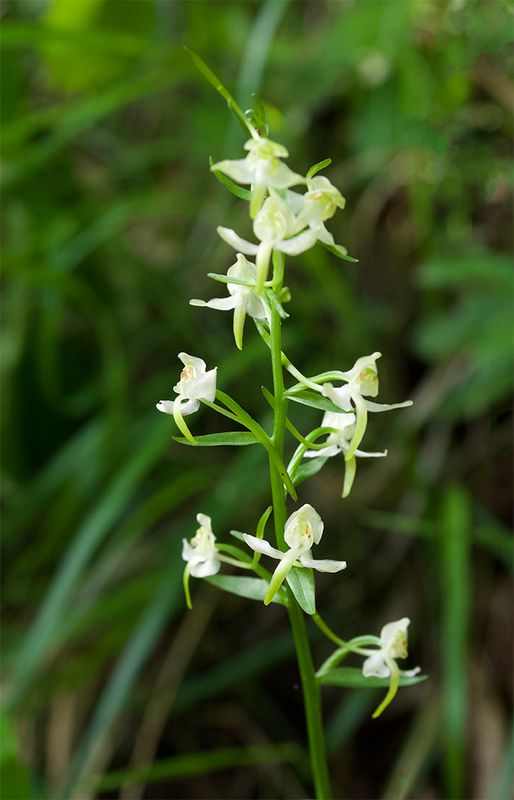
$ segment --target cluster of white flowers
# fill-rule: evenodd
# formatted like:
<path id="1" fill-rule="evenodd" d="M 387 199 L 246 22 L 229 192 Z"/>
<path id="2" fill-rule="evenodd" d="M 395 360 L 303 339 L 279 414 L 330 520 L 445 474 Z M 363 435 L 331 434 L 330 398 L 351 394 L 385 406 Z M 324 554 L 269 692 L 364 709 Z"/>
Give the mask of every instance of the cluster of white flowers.
<path id="1" fill-rule="evenodd" d="M 247 157 L 237 160 L 223 160 L 212 165 L 211 169 L 238 183 L 250 186 L 249 203 L 256 243 L 241 238 L 232 228 L 218 227 L 220 237 L 237 251 L 236 260 L 224 276 L 213 276 L 226 284 L 229 296 L 208 300 L 192 299 L 191 305 L 233 312 L 233 331 L 237 348 L 242 349 L 245 322 L 247 315 L 270 330 L 273 303 L 281 302 L 275 292 L 276 282 L 267 280 L 273 252 L 288 255 L 302 254 L 319 242 L 341 255 L 346 256 L 345 248 L 337 244 L 324 223 L 346 205 L 343 196 L 326 177 L 315 174 L 327 161 L 310 169 L 305 178 L 294 172 L 281 161 L 289 155 L 283 146 L 256 134 L 245 145 Z M 388 452 L 369 452 L 359 449 L 367 427 L 368 412 L 382 412 L 411 405 L 410 401 L 389 405 L 372 402 L 378 393 L 379 383 L 376 363 L 381 354 L 377 352 L 357 359 L 352 369 L 306 378 L 288 361 L 288 369 L 301 380 L 285 393 L 291 398 L 305 401 L 305 392 L 314 390 L 329 402 L 320 426 L 329 431 L 325 442 L 313 449 L 302 448 L 306 459 L 332 457 L 342 453 L 346 464 L 343 496 L 348 496 L 355 474 L 356 457 L 384 457 Z M 311 549 L 320 543 L 324 528 L 322 519 L 312 505 L 304 504 L 290 515 L 285 524 L 283 540 L 288 549 L 277 549 L 260 535 L 243 534 L 242 539 L 255 554 L 265 555 L 279 562 L 268 580 L 263 602 L 268 605 L 276 596 L 292 569 L 309 569 L 335 573 L 346 568 L 346 561 L 313 559 Z M 201 402 L 215 404 L 217 368 L 208 370 L 202 359 L 180 352 L 179 357 L 184 366 L 174 390 L 178 398 L 158 402 L 157 410 L 173 416 L 178 427 L 192 445 L 196 442 L 183 417 L 197 411 Z M 394 696 L 400 675 L 415 675 L 420 668 L 401 674 L 395 659 L 406 657 L 408 618 L 385 624 L 374 649 L 355 648 L 354 652 L 367 656 L 362 667 L 364 676 L 390 677 L 390 693 L 380 708 Z M 189 576 L 201 578 L 217 575 L 223 562 L 248 569 L 250 564 L 219 553 L 231 547 L 217 545 L 209 516 L 198 514 L 197 519 L 200 526 L 191 541 L 183 540 L 182 556 L 186 563 L 184 582 L 187 602 L 190 607 Z M 307 187 L 303 194 L 290 188 L 299 185 Z"/>

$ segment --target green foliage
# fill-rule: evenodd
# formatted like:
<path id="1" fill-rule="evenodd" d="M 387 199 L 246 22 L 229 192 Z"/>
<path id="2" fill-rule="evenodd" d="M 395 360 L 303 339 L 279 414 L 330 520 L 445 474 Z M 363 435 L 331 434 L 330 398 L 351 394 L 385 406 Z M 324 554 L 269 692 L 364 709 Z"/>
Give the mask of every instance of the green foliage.
<path id="1" fill-rule="evenodd" d="M 292 481 L 306 498 L 320 503 L 328 530 L 319 549 L 349 562 L 336 591 L 318 575 L 318 606 L 336 632 L 360 630 L 364 619 L 376 631 L 401 608 L 412 618 L 411 658 L 431 676 L 430 684 L 403 692 L 399 708 L 370 723 L 377 690 L 351 693 L 343 687 L 325 687 L 335 788 L 343 796 L 411 796 L 506 796 L 511 784 L 511 737 L 506 730 L 511 673 L 505 637 L 513 553 L 509 533 L 509 396 L 512 382 L 510 229 L 510 15 L 506 3 L 383 2 L 182 2 L 9 0 L 2 21 L 3 270 L 2 388 L 4 600 L 3 661 L 9 731 L 2 734 L 3 792 L 10 797 L 73 796 L 79 781 L 105 788 L 153 782 L 152 796 L 204 797 L 206 773 L 214 796 L 240 797 L 241 785 L 214 771 L 246 769 L 248 796 L 310 796 L 301 755 L 280 742 L 299 741 L 302 729 L 291 643 L 284 630 L 285 609 L 275 603 L 263 623 L 259 604 L 209 588 L 195 591 L 195 611 L 183 617 L 180 540 L 193 534 L 197 510 L 211 514 L 218 540 L 228 542 L 231 527 L 251 532 L 267 504 L 266 457 L 260 447 L 179 447 L 172 421 L 152 409 L 176 381 L 176 353 L 183 349 L 218 365 L 224 386 L 269 430 L 269 412 L 251 386 L 269 383 L 268 356 L 257 333 L 248 331 L 243 353 L 231 353 L 231 332 L 221 314 L 199 317 L 186 300 L 207 295 L 206 272 L 224 273 L 233 254 L 216 239 L 215 225 L 233 223 L 247 237 L 236 201 L 208 173 L 209 157 L 236 158 L 249 126 L 243 110 L 254 104 L 250 120 L 286 142 L 299 172 L 326 153 L 334 158 L 322 167 L 348 200 L 334 233 L 360 261 L 356 267 L 335 261 L 320 245 L 293 266 L 286 352 L 310 374 L 352 364 L 356 356 L 379 349 L 385 354 L 381 391 L 385 401 L 411 396 L 416 404 L 402 419 L 377 421 L 376 442 L 391 441 L 389 458 L 363 463 L 352 496 L 341 503 L 342 459 L 302 461 Z M 234 93 L 240 129 L 182 49 L 184 42 L 210 65 Z M 498 763 L 469 770 L 471 754 L 481 747 L 482 718 L 498 741 Z M 324 406 L 297 401 L 290 414 L 301 436 L 319 425 Z M 209 409 L 190 417 L 199 444 L 219 435 Z M 136 739 L 151 728 L 158 742 L 142 764 Z M 242 708 L 236 749 L 224 752 L 237 705 Z M 223 435 L 251 444 L 255 432 L 237 430 Z M 312 637 L 318 665 L 327 656 L 325 643 Z M 471 709 L 477 726 L 465 723 Z"/>

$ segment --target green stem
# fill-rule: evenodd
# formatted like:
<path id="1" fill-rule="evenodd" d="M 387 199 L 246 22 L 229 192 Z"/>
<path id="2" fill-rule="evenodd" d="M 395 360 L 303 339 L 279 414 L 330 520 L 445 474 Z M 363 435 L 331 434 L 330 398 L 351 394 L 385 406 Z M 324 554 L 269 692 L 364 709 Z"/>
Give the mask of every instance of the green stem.
<path id="1" fill-rule="evenodd" d="M 304 700 L 311 765 L 317 800 L 330 800 L 331 791 L 325 752 L 324 736 L 321 711 L 320 688 L 316 679 L 303 613 L 289 588 L 289 615 L 300 674 Z M 281 349 L 281 320 L 277 312 L 273 309 L 271 319 L 271 344 L 274 397 L 274 425 L 272 441 L 278 457 L 282 462 L 287 415 L 287 402 L 284 396 Z M 274 462 L 270 457 L 270 475 L 272 492 L 276 538 L 279 547 L 284 547 L 284 531 L 287 514 L 282 480 Z M 275 261 L 275 273 L 274 290 L 279 291 L 281 287 L 281 273 Z"/>

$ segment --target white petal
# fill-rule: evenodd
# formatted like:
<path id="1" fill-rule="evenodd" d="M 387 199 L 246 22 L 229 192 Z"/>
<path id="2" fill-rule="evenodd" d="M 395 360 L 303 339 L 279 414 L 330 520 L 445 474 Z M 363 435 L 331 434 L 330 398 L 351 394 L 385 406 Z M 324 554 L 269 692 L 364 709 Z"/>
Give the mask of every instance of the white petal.
<path id="1" fill-rule="evenodd" d="M 174 401 L 170 400 L 160 400 L 156 405 L 157 410 L 161 412 L 166 414 L 173 415 L 173 411 Z"/>
<path id="2" fill-rule="evenodd" d="M 230 296 L 226 298 L 214 298 L 208 301 L 205 301 L 197 299 L 193 299 L 189 301 L 190 305 L 198 307 L 206 307 L 218 310 L 233 310 L 241 302 L 237 296 Z"/>
<path id="3" fill-rule="evenodd" d="M 366 677 L 373 677 L 386 678 L 390 676 L 390 670 L 385 662 L 381 651 L 379 649 L 378 651 L 366 659 L 363 664 L 362 669 L 363 675 Z"/>
<path id="4" fill-rule="evenodd" d="M 279 560 L 283 558 L 285 554 L 284 552 L 272 547 L 267 541 L 247 534 L 243 534 L 243 537 L 248 546 L 255 551 Z"/>
<path id="5" fill-rule="evenodd" d="M 316 243 L 316 236 L 309 228 L 307 230 L 289 239 L 283 240 L 276 245 L 277 250 L 291 256 L 297 255 L 311 248 Z"/>
<path id="6" fill-rule="evenodd" d="M 421 672 L 421 667 L 417 667 L 409 670 L 401 670 L 400 674 L 405 677 L 413 677 Z"/>
<path id="7" fill-rule="evenodd" d="M 217 367 L 205 373 L 204 377 L 202 376 L 194 381 L 191 381 L 187 387 L 188 395 L 188 400 L 206 400 L 209 402 L 213 402 L 216 394 L 216 385 Z M 191 412 L 185 412 L 182 408 L 182 414 Z"/>
<path id="8" fill-rule="evenodd" d="M 196 517 L 198 524 L 206 531 L 214 537 L 212 530 L 212 521 L 211 517 L 202 513 L 198 513 Z"/>
<path id="9" fill-rule="evenodd" d="M 184 352 L 178 353 L 178 358 L 182 361 L 185 367 L 192 366 L 197 373 L 204 374 L 206 370 L 206 362 L 200 358 L 192 356 Z"/>
<path id="10" fill-rule="evenodd" d="M 375 458 L 382 457 L 386 457 L 388 453 L 387 450 L 380 452 L 372 452 L 362 451 L 356 448 L 355 455 L 360 457 Z"/>
<path id="11" fill-rule="evenodd" d="M 163 401 L 166 402 L 171 402 L 171 412 L 173 415 L 173 407 L 176 402 L 180 402 L 180 412 L 182 416 L 188 415 L 194 413 L 199 409 L 200 405 L 199 401 L 196 399 L 187 399 L 180 395 L 175 401 Z M 166 411 L 165 413 L 170 413 L 170 411 Z"/>
<path id="12" fill-rule="evenodd" d="M 194 563 L 194 561 L 190 562 L 190 574 L 194 577 L 199 577 L 197 578 L 205 577 L 216 574 L 220 569 L 221 564 L 217 557 L 213 556 L 212 558 L 207 559 Z"/>
<path id="13" fill-rule="evenodd" d="M 413 401 L 406 401 L 401 403 L 393 404 L 381 404 L 377 403 L 364 399 L 364 402 L 369 412 L 382 412 L 400 408 L 409 407 L 413 405 Z"/>
<path id="14" fill-rule="evenodd" d="M 220 226 L 216 229 L 222 239 L 237 251 L 246 255 L 257 255 L 258 246 L 241 238 L 234 230 Z"/>
<path id="15" fill-rule="evenodd" d="M 255 319 L 267 319 L 266 309 L 260 297 L 253 293 L 248 293 L 246 300 L 246 309 L 249 316 Z"/>
<path id="16" fill-rule="evenodd" d="M 340 447 L 336 445 L 331 445 L 319 450 L 309 450 L 304 453 L 304 457 L 308 458 L 323 457 L 333 457 L 338 455 L 341 451 Z"/>
<path id="17" fill-rule="evenodd" d="M 334 573 L 345 569 L 347 565 L 346 561 L 312 559 L 302 554 L 299 559 L 303 566 L 312 568 L 318 571 L 325 572 Z"/>
<path id="18" fill-rule="evenodd" d="M 246 159 L 241 159 L 237 160 L 223 160 L 212 165 L 211 167 L 211 171 L 220 171 L 237 182 L 245 184 L 250 183 L 253 181 L 252 175 L 253 171 L 249 166 Z"/>

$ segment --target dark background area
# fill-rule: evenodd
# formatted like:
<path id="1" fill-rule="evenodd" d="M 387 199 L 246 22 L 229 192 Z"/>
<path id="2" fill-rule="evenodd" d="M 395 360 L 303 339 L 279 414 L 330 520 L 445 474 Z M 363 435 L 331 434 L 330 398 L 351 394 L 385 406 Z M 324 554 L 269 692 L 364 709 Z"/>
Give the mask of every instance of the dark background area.
<path id="1" fill-rule="evenodd" d="M 366 450 L 390 449 L 388 459 L 360 463 L 351 497 L 340 501 L 344 464 L 336 458 L 301 488 L 301 500 L 315 504 L 332 536 L 324 554 L 349 561 L 343 578 L 318 576 L 318 607 L 341 637 L 377 632 L 388 620 L 411 617 L 409 666 L 421 665 L 431 680 L 403 690 L 379 721 L 369 719 L 380 691 L 324 689 L 327 738 L 336 797 L 507 800 L 512 789 L 511 496 L 512 267 L 511 262 L 512 13 L 507 2 L 420 0 L 292 1 L 10 0 L 2 8 L 3 223 L 3 663 L 6 692 L 2 761 L 4 799 L 27 798 L 301 798 L 310 796 L 301 695 L 285 610 L 245 601 L 193 580 L 194 611 L 186 614 L 181 585 L 181 539 L 193 535 L 198 510 L 211 515 L 218 538 L 227 541 L 230 528 L 251 531 L 269 500 L 266 460 L 258 448 L 188 449 L 173 442 L 174 423 L 153 408 L 177 381 L 179 350 L 193 353 L 218 366 L 219 384 L 267 426 L 271 420 L 258 387 L 271 384 L 268 350 L 248 323 L 242 354 L 233 347 L 230 316 L 189 307 L 189 298 L 221 296 L 205 273 L 226 271 L 234 255 L 215 233 L 221 223 L 249 236 L 248 210 L 210 175 L 207 159 L 240 158 L 244 137 L 222 100 L 193 68 L 181 45 L 186 44 L 212 65 L 245 109 L 258 90 L 268 104 L 273 138 L 290 148 L 289 166 L 303 174 L 313 162 L 333 158 L 326 173 L 348 201 L 328 227 L 360 262 L 343 263 L 318 247 L 287 264 L 291 295 L 284 347 L 306 374 L 350 367 L 358 356 L 380 350 L 381 401 L 415 400 L 414 408 L 372 417 L 366 436 Z M 223 422 L 204 410 L 190 419 L 196 434 L 225 429 Z M 318 423 L 319 414 L 298 405 L 292 418 L 304 433 Z M 317 664 L 331 652 L 327 642 L 311 629 Z"/>

